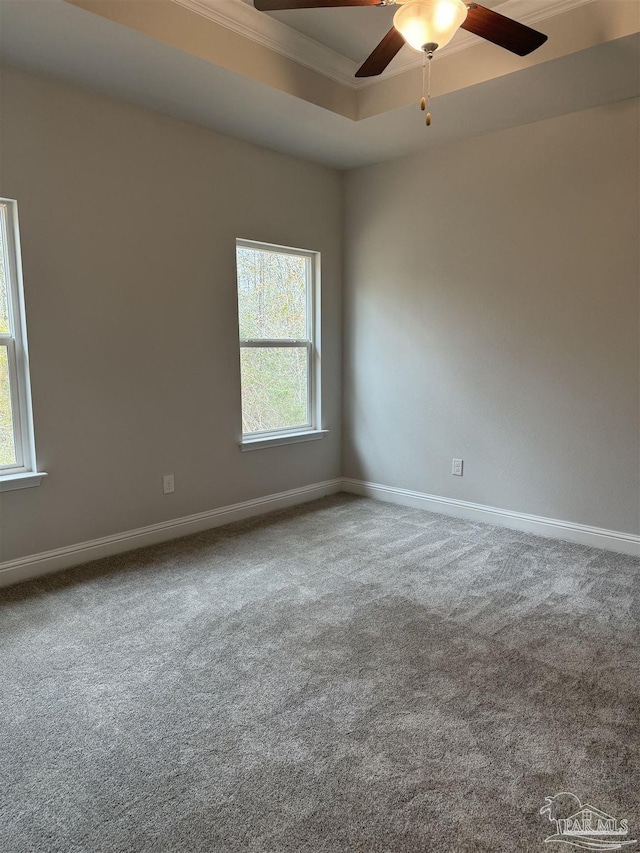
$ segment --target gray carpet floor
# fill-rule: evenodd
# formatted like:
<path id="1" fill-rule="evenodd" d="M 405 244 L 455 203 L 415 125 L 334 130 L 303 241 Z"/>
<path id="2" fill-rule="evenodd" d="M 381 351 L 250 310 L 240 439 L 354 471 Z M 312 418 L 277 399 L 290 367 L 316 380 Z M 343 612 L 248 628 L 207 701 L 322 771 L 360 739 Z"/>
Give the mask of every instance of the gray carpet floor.
<path id="1" fill-rule="evenodd" d="M 615 816 L 628 819 L 635 838 L 640 830 L 640 560 L 346 495 L 337 495 L 305 506 L 97 562 L 2 591 L 0 634 L 0 760 L 1 764 L 0 849 L 3 853 L 166 853 L 264 853 L 430 853 L 434 851 L 538 851 L 565 846 L 543 844 L 555 829 L 539 811 L 546 797 L 565 790 Z"/>

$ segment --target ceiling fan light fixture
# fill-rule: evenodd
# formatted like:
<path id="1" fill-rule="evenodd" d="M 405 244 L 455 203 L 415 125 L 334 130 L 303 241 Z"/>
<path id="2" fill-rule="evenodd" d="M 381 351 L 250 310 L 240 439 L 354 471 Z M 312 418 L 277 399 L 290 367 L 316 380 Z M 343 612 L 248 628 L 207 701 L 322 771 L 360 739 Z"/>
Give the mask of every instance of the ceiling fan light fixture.
<path id="1" fill-rule="evenodd" d="M 436 45 L 439 49 L 447 44 L 453 37 L 466 18 L 468 10 L 463 0 L 408 0 L 395 13 L 393 21 L 394 26 L 402 35 L 407 43 L 416 50 L 423 51 L 426 45 Z"/>

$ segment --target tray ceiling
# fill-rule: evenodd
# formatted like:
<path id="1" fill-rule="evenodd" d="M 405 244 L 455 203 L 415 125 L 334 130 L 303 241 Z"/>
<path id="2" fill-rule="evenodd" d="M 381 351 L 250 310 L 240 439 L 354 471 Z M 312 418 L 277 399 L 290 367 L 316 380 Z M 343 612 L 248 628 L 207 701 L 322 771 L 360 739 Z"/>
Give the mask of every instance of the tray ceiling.
<path id="1" fill-rule="evenodd" d="M 277 21 L 309 37 L 358 64 L 363 61 L 391 27 L 394 15 L 398 7 L 388 6 L 386 7 L 365 7 L 291 10 L 267 14 Z M 497 8 L 505 0 L 484 0 L 483 5 L 489 8 Z M 410 48 L 406 47 L 401 51 L 403 56 L 415 54 Z M 548 5 L 553 0 L 541 0 L 540 6 Z M 252 7 L 252 0 L 240 0 Z M 459 32 L 455 38 L 460 39 L 465 35 Z"/>
<path id="2" fill-rule="evenodd" d="M 299 9 L 273 13 L 257 12 L 251 0 L 171 0 L 176 3 L 274 50 L 353 88 L 362 88 L 421 64 L 422 59 L 419 53 L 405 45 L 383 74 L 375 78 L 355 80 L 355 71 L 391 27 L 397 6 L 354 8 Z M 531 26 L 597 0 L 485 0 L 483 5 Z M 436 54 L 436 58 L 479 44 L 483 44 L 483 40 L 461 29 L 450 44 Z"/>
<path id="3" fill-rule="evenodd" d="M 639 95 L 640 44 L 637 0 L 581 0 L 554 0 L 555 14 L 537 27 L 550 35 L 548 45 L 523 60 L 465 33 L 448 46 L 434 65 L 434 125 L 427 130 L 417 105 L 421 72 L 409 50 L 385 76 L 362 87 L 354 85 L 353 74 L 361 57 L 353 59 L 360 43 L 353 35 L 345 36 L 348 55 L 337 53 L 337 31 L 320 42 L 320 31 L 314 28 L 315 39 L 238 0 L 163 0 L 1 0 L 0 58 L 6 63 L 57 78 L 262 145 L 339 168 L 348 168 L 388 159 L 585 108 L 612 103 Z M 393 10 L 390 9 L 324 10 L 334 18 L 355 11 L 369 14 L 365 39 L 376 38 L 377 16 Z M 509 0 L 508 8 L 536 10 L 540 12 L 542 0 Z"/>

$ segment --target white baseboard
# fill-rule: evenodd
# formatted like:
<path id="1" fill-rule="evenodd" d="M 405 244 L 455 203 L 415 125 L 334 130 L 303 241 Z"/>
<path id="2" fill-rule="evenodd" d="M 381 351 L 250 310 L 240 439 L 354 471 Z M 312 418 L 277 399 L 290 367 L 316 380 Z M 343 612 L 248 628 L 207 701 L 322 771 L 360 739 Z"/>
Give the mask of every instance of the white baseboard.
<path id="1" fill-rule="evenodd" d="M 474 503 L 416 492 L 348 478 L 322 482 L 176 519 L 0 563 L 0 587 L 119 553 L 162 542 L 317 499 L 323 496 L 344 491 L 398 504 L 476 521 L 486 522 L 526 532 L 640 557 L 640 536 L 506 510 Z"/>
<path id="2" fill-rule="evenodd" d="M 501 509 L 465 501 L 436 496 L 353 479 L 345 478 L 342 482 L 344 491 L 402 505 L 428 510 L 434 512 L 497 525 L 552 538 L 564 540 L 634 556 L 640 556 L 640 536 L 632 534 Z"/>
<path id="3" fill-rule="evenodd" d="M 342 479 L 335 479 L 298 488 L 283 492 L 132 530 L 0 563 L 0 587 L 119 553 L 166 541 L 313 500 L 342 490 Z"/>

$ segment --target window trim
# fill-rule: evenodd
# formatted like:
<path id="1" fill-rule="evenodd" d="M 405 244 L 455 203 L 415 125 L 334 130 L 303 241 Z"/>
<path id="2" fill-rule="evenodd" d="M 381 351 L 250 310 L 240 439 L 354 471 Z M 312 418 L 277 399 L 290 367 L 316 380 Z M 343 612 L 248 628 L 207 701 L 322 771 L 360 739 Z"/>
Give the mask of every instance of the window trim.
<path id="1" fill-rule="evenodd" d="M 308 396 L 307 407 L 309 422 L 300 426 L 246 433 L 241 432 L 240 445 L 241 450 L 251 450 L 323 438 L 329 431 L 322 428 L 321 411 L 321 378 L 320 374 L 321 362 L 321 281 L 321 254 L 317 251 L 273 244 L 241 238 L 236 238 L 236 248 L 246 248 L 254 251 L 275 252 L 305 258 L 306 264 L 307 308 L 307 339 L 245 339 L 239 338 L 239 349 L 267 347 L 307 347 L 308 376 L 307 391 Z"/>
<path id="2" fill-rule="evenodd" d="M 330 431 L 326 430 L 309 430 L 305 431 L 284 433 L 278 436 L 272 434 L 268 436 L 259 437 L 248 439 L 242 441 L 240 447 L 242 451 L 252 451 L 267 447 L 272 447 L 309 441 L 324 438 Z"/>
<path id="3" fill-rule="evenodd" d="M 9 334 L 0 334 L 0 345 L 7 348 L 10 392 L 16 461 L 13 465 L 0 466 L 0 492 L 38 485 L 46 474 L 37 471 L 29 365 L 25 307 L 17 201 L 0 197 L 0 210 L 5 214 L 0 216 L 0 227 L 5 248 L 6 274 L 9 322 Z"/>

